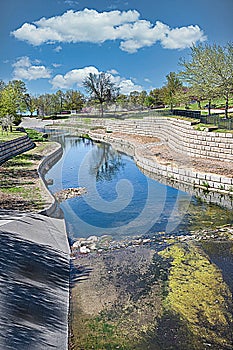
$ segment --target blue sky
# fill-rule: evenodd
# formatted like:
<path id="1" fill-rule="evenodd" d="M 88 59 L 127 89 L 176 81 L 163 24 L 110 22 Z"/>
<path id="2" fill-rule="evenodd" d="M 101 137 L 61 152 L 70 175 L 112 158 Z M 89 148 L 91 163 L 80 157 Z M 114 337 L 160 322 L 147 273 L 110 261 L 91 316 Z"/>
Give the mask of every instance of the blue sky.
<path id="1" fill-rule="evenodd" d="M 0 65 L 0 78 L 6 82 L 13 79 L 20 79 L 24 81 L 30 93 L 34 94 L 49 93 L 55 92 L 59 89 L 73 89 L 82 90 L 82 81 L 88 73 L 109 72 L 113 80 L 120 88 L 122 93 L 128 93 L 134 90 L 149 90 L 164 85 L 168 72 L 179 70 L 179 59 L 188 57 L 192 43 L 206 42 L 211 44 L 215 43 L 224 45 L 233 39 L 233 0 L 98 0 L 5 0 L 1 2 L 0 24 L 1 42 Z"/>

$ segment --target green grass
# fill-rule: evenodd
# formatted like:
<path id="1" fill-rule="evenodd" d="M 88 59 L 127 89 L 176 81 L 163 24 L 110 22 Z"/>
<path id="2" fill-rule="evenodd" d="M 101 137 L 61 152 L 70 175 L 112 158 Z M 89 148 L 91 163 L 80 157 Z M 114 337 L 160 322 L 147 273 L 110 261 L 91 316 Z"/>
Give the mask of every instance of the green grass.
<path id="1" fill-rule="evenodd" d="M 36 211 L 42 209 L 46 203 L 41 190 L 37 172 L 37 167 L 46 152 L 45 149 L 49 147 L 50 143 L 48 142 L 44 142 L 42 143 L 37 143 L 36 147 L 24 153 L 14 157 L 5 162 L 1 167 L 0 178 L 0 187 L 1 207 L 6 209 L 11 208 L 18 210 Z"/>
<path id="2" fill-rule="evenodd" d="M 43 115 L 42 120 L 54 120 L 63 119 L 67 119 L 72 115 L 68 114 L 70 115 L 54 115 L 44 116 Z"/>
<path id="3" fill-rule="evenodd" d="M 215 125 L 211 124 L 206 124 L 200 123 L 196 125 L 195 124 L 194 129 L 200 131 L 204 131 L 209 128 L 215 127 Z M 212 132 L 221 133 L 233 133 L 233 130 L 223 129 L 213 129 Z"/>
<path id="4" fill-rule="evenodd" d="M 48 140 L 41 135 L 43 134 L 35 130 L 31 129 L 26 129 L 26 131 L 28 135 L 29 138 L 34 142 L 44 142 Z"/>
<path id="5" fill-rule="evenodd" d="M 16 127 L 13 127 L 13 132 L 9 132 L 7 133 L 5 132 L 1 132 L 0 135 L 0 143 L 3 142 L 5 142 L 13 140 L 18 138 L 21 137 L 25 136 L 25 133 L 17 131 L 16 132 Z"/>
<path id="6" fill-rule="evenodd" d="M 7 166 L 12 167 L 29 167 L 33 165 L 32 159 L 30 154 L 24 153 L 22 154 L 20 154 L 8 160 L 7 165 Z"/>
<path id="7" fill-rule="evenodd" d="M 225 100 L 220 98 L 215 98 L 217 99 L 213 99 L 211 103 L 212 105 L 216 105 L 216 107 L 214 107 L 218 109 L 225 108 Z M 199 110 L 197 102 L 193 104 L 189 104 L 189 109 L 192 110 Z M 201 108 L 204 109 L 205 109 L 204 106 L 208 105 L 208 100 L 205 100 L 201 101 Z M 229 101 L 229 106 L 233 106 L 233 98 L 230 98 Z M 184 108 L 184 107 L 185 106 L 181 107 Z M 224 109 L 223 112 L 224 114 Z"/>
<path id="8" fill-rule="evenodd" d="M 29 138 L 34 142 L 43 142 L 48 141 L 42 135 L 42 133 L 32 129 L 26 129 L 25 128 L 26 133 L 25 132 L 16 131 L 16 127 L 13 127 L 13 131 L 11 132 L 5 133 L 7 132 L 1 132 L 0 135 L 0 143 L 9 141 L 14 140 L 21 137 L 26 136 L 26 134 L 27 133 Z"/>

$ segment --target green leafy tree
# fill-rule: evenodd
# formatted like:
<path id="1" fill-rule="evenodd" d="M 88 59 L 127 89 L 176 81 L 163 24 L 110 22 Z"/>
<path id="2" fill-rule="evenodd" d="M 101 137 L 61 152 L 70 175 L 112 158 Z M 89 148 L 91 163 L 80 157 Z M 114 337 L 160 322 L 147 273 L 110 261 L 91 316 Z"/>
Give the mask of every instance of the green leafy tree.
<path id="1" fill-rule="evenodd" d="M 83 84 L 83 85 L 88 93 L 90 93 L 91 97 L 95 100 L 100 104 L 101 114 L 102 118 L 103 116 L 103 106 L 105 102 L 115 102 L 119 93 L 119 89 L 116 86 L 114 82 L 112 82 L 111 77 L 110 75 L 103 72 L 99 74 L 95 74 L 91 73 L 84 79 Z"/>
<path id="2" fill-rule="evenodd" d="M 62 90 L 58 90 L 56 93 L 56 96 L 58 100 L 59 110 L 58 108 L 57 112 L 59 111 L 60 113 L 63 109 L 63 108 L 65 97 L 65 95 Z"/>
<path id="3" fill-rule="evenodd" d="M 176 97 L 177 92 L 181 90 L 182 86 L 182 84 L 178 76 L 175 72 L 170 72 L 166 77 L 167 81 L 165 87 L 163 91 L 164 95 L 164 99 L 170 106 L 171 112 L 176 102 L 175 95 Z"/>
<path id="4" fill-rule="evenodd" d="M 131 105 L 133 109 L 138 109 L 140 105 L 140 92 L 135 90 L 136 91 L 131 91 L 129 95 L 129 102 Z"/>
<path id="5" fill-rule="evenodd" d="M 143 107 L 144 106 L 146 105 L 147 92 L 144 90 L 139 93 L 139 97 L 138 101 L 139 105 Z"/>
<path id="6" fill-rule="evenodd" d="M 212 99 L 216 97 L 225 97 L 225 116 L 228 117 L 228 103 L 230 95 L 233 93 L 233 46 L 231 42 L 227 46 L 223 47 L 216 45 L 200 44 L 191 48 L 191 60 L 189 61 L 181 60 L 180 63 L 183 69 L 179 74 L 182 80 L 189 84 L 196 95 L 203 99 L 208 99 L 209 103 L 209 115 L 210 113 Z"/>
<path id="7" fill-rule="evenodd" d="M 207 51 L 209 59 L 209 66 L 211 73 L 213 84 L 213 86 L 216 86 L 218 90 L 221 97 L 224 97 L 225 101 L 225 117 L 228 118 L 229 98 L 231 94 L 232 96 L 233 90 L 233 43 L 228 43 L 228 45 L 224 47 L 218 45 L 208 46 L 205 48 Z"/>
<path id="8" fill-rule="evenodd" d="M 0 80 L 0 92 L 4 89 L 6 85 L 3 80 Z"/>
<path id="9" fill-rule="evenodd" d="M 26 87 L 25 83 L 19 80 L 14 80 L 12 81 L 11 81 L 7 84 L 1 84 L 0 99 L 0 116 L 1 118 L 5 118 L 4 121 L 5 125 L 9 120 L 9 127 L 13 119 L 15 123 L 19 113 L 26 111 L 25 95 L 26 91 Z"/>
<path id="10" fill-rule="evenodd" d="M 30 116 L 33 116 L 33 114 L 36 110 L 37 111 L 38 106 L 38 102 L 36 97 L 34 97 L 29 94 L 25 94 L 25 97 L 24 97 L 27 109 L 27 111 L 31 112 L 30 113 Z"/>
<path id="11" fill-rule="evenodd" d="M 213 84 L 213 72 L 210 71 L 210 58 L 204 45 L 199 45 L 191 47 L 191 60 L 189 61 L 181 60 L 180 63 L 183 69 L 179 74 L 182 80 L 188 84 L 196 95 L 201 99 L 208 99 L 208 110 L 210 116 L 211 110 L 211 102 L 213 98 L 217 96 L 218 92 L 217 86 Z"/>
<path id="12" fill-rule="evenodd" d="M 74 90 L 68 90 L 64 95 L 64 108 L 68 110 L 75 110 L 80 111 L 84 105 L 85 101 L 84 95 L 78 91 Z"/>
<path id="13" fill-rule="evenodd" d="M 152 90 L 151 90 L 145 100 L 145 105 L 150 108 L 155 108 L 164 104 L 163 98 L 162 89 L 157 88 Z"/>
<path id="14" fill-rule="evenodd" d="M 176 104 L 181 105 L 185 105 L 185 108 L 188 109 L 189 107 L 190 101 L 193 100 L 192 91 L 187 87 L 182 87 L 181 89 L 177 90 L 175 94 L 175 98 Z"/>
<path id="15" fill-rule="evenodd" d="M 51 115 L 57 113 L 59 110 L 60 112 L 60 102 L 59 97 L 55 94 L 41 94 L 37 99 L 37 104 L 38 114 L 43 116 L 47 115 Z"/>
<path id="16" fill-rule="evenodd" d="M 127 95 L 123 94 L 119 94 L 117 97 L 116 101 L 117 105 L 118 105 L 122 108 L 124 108 L 128 109 L 128 105 L 129 99 Z"/>

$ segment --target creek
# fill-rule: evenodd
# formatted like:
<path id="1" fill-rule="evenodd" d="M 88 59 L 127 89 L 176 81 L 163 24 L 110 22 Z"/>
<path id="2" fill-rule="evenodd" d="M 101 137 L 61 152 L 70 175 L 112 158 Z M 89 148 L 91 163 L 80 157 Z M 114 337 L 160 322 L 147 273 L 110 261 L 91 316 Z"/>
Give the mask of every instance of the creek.
<path id="1" fill-rule="evenodd" d="M 156 349 L 230 349 L 232 345 L 231 331 L 232 323 L 232 307 L 231 294 L 233 290 L 232 228 L 233 218 L 232 210 L 203 201 L 205 194 L 195 197 L 190 190 L 188 193 L 161 183 L 146 176 L 138 169 L 132 158 L 113 149 L 109 144 L 94 142 L 90 139 L 56 133 L 51 135 L 52 139 L 61 143 L 63 148 L 63 157 L 46 173 L 46 179 L 53 179 L 53 184 L 48 186 L 52 193 L 70 188 L 85 187 L 87 192 L 81 196 L 65 200 L 60 205 L 65 217 L 68 235 L 71 241 L 91 236 L 104 237 L 108 236 L 115 241 L 124 241 L 141 237 L 155 239 L 149 246 L 135 247 L 131 245 L 125 249 L 111 252 L 107 250 L 102 254 L 93 253 L 85 256 L 74 251 L 75 264 L 79 281 L 85 275 L 85 281 L 76 285 L 73 291 L 73 338 L 74 349 Z M 156 239 L 163 236 L 163 243 Z"/>

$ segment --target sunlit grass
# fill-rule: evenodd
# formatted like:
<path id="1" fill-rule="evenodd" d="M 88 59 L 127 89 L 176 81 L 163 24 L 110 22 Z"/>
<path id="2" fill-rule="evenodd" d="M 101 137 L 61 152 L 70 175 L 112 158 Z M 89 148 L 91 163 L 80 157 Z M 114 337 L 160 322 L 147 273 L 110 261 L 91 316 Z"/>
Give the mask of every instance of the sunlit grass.
<path id="1" fill-rule="evenodd" d="M 24 132 L 16 131 L 16 127 L 13 127 L 13 131 L 11 132 L 0 131 L 0 143 L 10 141 L 26 135 Z"/>

